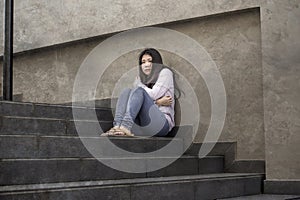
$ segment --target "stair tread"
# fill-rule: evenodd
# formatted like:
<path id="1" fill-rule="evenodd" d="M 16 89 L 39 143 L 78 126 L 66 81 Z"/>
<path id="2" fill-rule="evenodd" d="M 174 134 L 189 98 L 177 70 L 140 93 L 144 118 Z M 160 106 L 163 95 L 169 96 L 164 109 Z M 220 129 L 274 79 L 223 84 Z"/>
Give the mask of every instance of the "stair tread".
<path id="1" fill-rule="evenodd" d="M 94 187 L 99 187 L 119 185 L 147 184 L 163 183 L 176 182 L 187 181 L 216 180 L 225 179 L 252 178 L 263 177 L 265 174 L 257 173 L 216 173 L 212 174 L 191 175 L 181 176 L 162 177 L 146 178 L 137 178 L 112 180 L 90 181 L 67 182 L 49 183 L 38 184 L 18 185 L 0 186 L 0 193 L 7 192 L 16 192 L 42 190 L 65 189 L 75 188 Z"/>
<path id="2" fill-rule="evenodd" d="M 2 118 L 13 119 L 20 119 L 29 120 L 27 119 L 34 120 L 41 120 L 58 121 L 66 121 L 73 122 L 71 121 L 87 122 L 94 122 L 92 123 L 101 122 L 113 122 L 110 120 L 87 120 L 83 119 L 77 120 L 71 119 L 55 118 L 39 117 L 33 117 L 29 116 L 31 117 L 19 116 L 1 116 Z"/>
<path id="3" fill-rule="evenodd" d="M 99 139 L 103 138 L 104 139 L 108 138 L 111 140 L 131 140 L 138 141 L 136 140 L 149 141 L 166 141 L 177 140 L 181 141 L 184 139 L 180 138 L 162 137 L 152 137 L 134 136 L 127 136 L 129 137 L 121 136 L 117 136 L 105 137 L 100 136 L 94 137 L 93 136 L 87 137 L 89 136 L 83 137 L 72 135 L 36 135 L 36 133 L 32 133 L 32 134 L 33 135 L 29 134 L 24 135 L 24 134 L 2 135 L 0 133 L 0 138 L 8 137 L 11 138 L 33 138 L 37 137 L 42 138 L 49 138 L 68 139 L 77 139 L 84 138 L 95 139 Z"/>
<path id="4" fill-rule="evenodd" d="M 116 155 L 114 159 L 110 156 L 105 159 L 101 159 L 101 162 L 95 158 L 80 159 L 76 158 L 60 159 L 20 159 L 16 160 L 12 159 L 2 159 L 1 168 L 2 173 L 0 180 L 0 186 L 8 185 L 29 184 L 44 183 L 67 182 L 81 181 L 121 179 L 130 178 L 138 178 L 170 176 L 191 175 L 197 174 L 220 173 L 224 172 L 223 169 L 223 157 L 212 157 L 204 159 L 200 159 L 192 156 L 184 157 L 177 159 L 177 157 L 171 157 L 127 158 L 118 159 L 121 157 Z M 135 171 L 127 172 L 119 171 L 104 164 L 121 164 L 129 167 Z M 166 164 L 167 166 L 160 169 L 152 169 L 153 163 L 155 167 L 159 163 Z M 168 165 L 169 161 L 171 164 Z"/>
<path id="5" fill-rule="evenodd" d="M 5 159 L 1 159 L 1 162 L 14 161 L 57 161 L 73 160 L 87 161 L 96 160 L 99 158 L 23 158 L 11 159 L 7 159 L 3 158 Z M 178 158 L 174 156 L 157 156 L 155 157 L 122 157 L 100 158 L 103 159 L 107 160 L 111 159 L 113 160 L 128 159 L 166 159 L 170 158 L 171 159 Z M 194 159 L 199 157 L 196 156 L 184 155 L 183 155 L 177 159 Z M 222 158 L 225 156 L 207 156 L 204 158 L 199 158 L 200 159 L 211 159 Z"/>
<path id="6" fill-rule="evenodd" d="M 57 104 L 40 103 L 26 102 L 18 102 L 4 101 L 0 101 L 0 104 L 17 105 L 22 105 L 39 106 L 52 107 L 69 108 L 80 108 L 89 109 L 94 109 L 94 108 L 91 107 L 90 105 L 84 106 L 80 106 L 77 104 L 73 105 Z M 106 110 L 111 110 L 111 108 L 104 107 L 100 107 L 96 106 L 95 109 L 101 109 Z"/>

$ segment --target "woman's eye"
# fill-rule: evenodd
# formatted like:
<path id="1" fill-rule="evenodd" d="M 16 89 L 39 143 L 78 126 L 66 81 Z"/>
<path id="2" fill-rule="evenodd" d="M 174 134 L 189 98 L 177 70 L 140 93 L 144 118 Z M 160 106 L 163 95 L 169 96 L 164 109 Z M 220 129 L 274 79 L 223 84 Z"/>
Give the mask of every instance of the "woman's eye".
<path id="1" fill-rule="evenodd" d="M 143 64 L 145 64 L 147 62 L 151 62 L 152 64 L 152 60 L 146 60 L 148 61 L 143 60 L 142 63 Z"/>

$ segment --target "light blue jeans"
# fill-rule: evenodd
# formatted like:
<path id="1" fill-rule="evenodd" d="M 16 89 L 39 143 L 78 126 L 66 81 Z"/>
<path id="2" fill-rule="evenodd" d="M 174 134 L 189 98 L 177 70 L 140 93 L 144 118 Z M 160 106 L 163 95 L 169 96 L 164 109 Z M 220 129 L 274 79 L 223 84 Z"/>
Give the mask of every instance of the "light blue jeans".
<path id="1" fill-rule="evenodd" d="M 144 89 L 140 87 L 134 89 L 124 89 L 121 93 L 117 102 L 115 115 L 114 120 L 114 126 L 123 126 L 130 130 L 133 134 L 141 136 L 166 136 L 169 131 L 169 124 L 165 116 L 159 109 L 152 99 Z"/>

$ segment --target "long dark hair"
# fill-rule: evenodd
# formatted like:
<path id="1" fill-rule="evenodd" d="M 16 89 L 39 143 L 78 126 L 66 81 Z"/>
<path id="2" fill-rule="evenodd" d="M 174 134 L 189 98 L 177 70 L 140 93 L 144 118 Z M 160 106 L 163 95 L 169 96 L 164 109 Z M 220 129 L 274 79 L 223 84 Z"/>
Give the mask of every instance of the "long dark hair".
<path id="1" fill-rule="evenodd" d="M 164 65 L 162 59 L 161 55 L 156 49 L 152 48 L 147 48 L 140 53 L 139 58 L 139 76 L 141 80 L 141 82 L 147 86 L 147 87 L 152 88 L 156 82 L 158 78 L 160 71 L 165 68 L 169 69 L 173 74 L 173 80 L 174 84 L 175 96 L 176 99 L 180 98 L 181 94 L 181 91 L 180 91 L 175 79 L 175 77 L 177 74 L 175 71 L 168 67 Z M 142 63 L 142 57 L 145 55 L 150 55 L 152 58 L 152 69 L 150 75 L 147 75 L 143 72 L 141 67 Z M 176 93 L 177 91 L 177 95 Z"/>

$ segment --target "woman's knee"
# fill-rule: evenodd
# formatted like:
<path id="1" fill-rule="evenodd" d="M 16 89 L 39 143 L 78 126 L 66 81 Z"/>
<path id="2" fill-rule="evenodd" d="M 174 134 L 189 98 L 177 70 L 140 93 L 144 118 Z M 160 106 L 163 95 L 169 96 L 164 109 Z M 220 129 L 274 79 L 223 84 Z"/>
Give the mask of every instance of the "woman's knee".
<path id="1" fill-rule="evenodd" d="M 134 94 L 143 94 L 147 92 L 142 88 L 142 87 L 138 87 L 131 92 Z"/>
<path id="2" fill-rule="evenodd" d="M 130 94 L 132 89 L 128 88 L 126 88 L 122 90 L 120 96 L 125 95 L 129 95 Z"/>
<path id="3" fill-rule="evenodd" d="M 148 95 L 145 89 L 144 89 L 140 87 L 136 88 L 131 91 L 131 98 L 137 99 L 135 98 L 137 98 L 144 101 L 146 95 Z"/>

